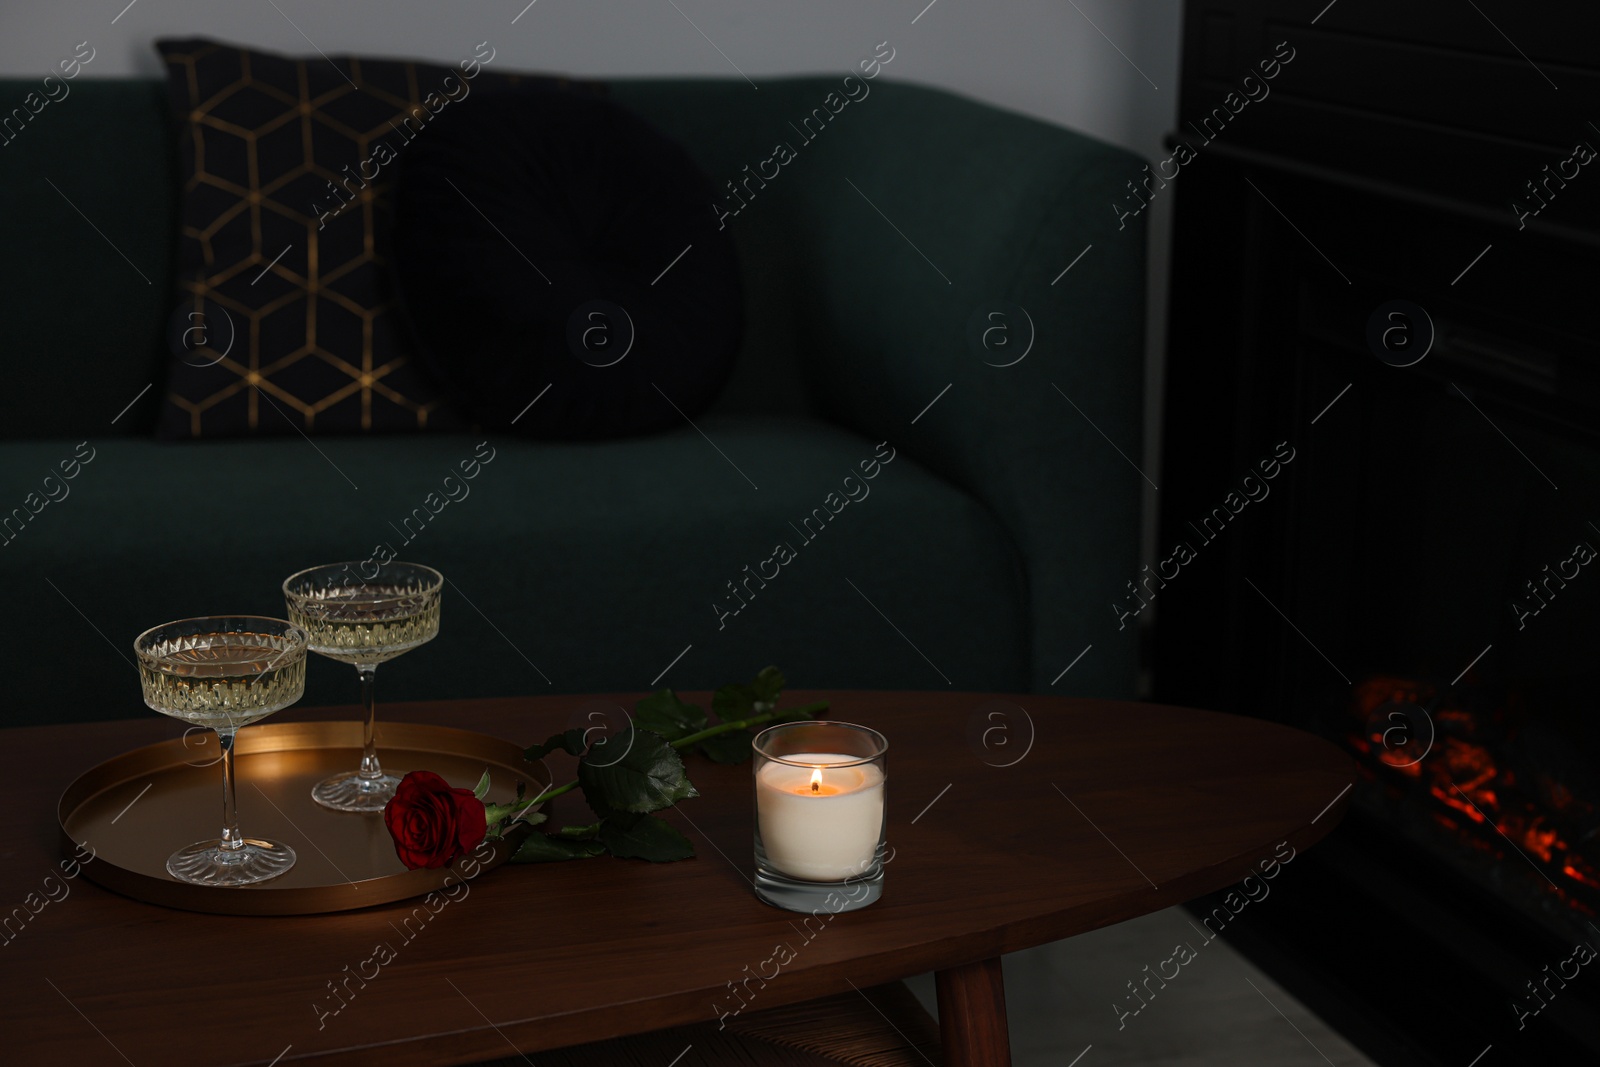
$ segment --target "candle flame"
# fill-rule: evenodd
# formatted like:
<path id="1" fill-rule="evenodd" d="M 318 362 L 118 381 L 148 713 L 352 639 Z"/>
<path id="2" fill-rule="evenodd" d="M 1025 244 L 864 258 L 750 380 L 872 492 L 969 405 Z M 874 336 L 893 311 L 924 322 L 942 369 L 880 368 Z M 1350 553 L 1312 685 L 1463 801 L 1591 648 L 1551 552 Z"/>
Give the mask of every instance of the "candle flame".
<path id="1" fill-rule="evenodd" d="M 810 782 L 810 788 L 812 793 L 819 793 L 821 789 L 822 775 L 822 767 L 814 767 Z"/>

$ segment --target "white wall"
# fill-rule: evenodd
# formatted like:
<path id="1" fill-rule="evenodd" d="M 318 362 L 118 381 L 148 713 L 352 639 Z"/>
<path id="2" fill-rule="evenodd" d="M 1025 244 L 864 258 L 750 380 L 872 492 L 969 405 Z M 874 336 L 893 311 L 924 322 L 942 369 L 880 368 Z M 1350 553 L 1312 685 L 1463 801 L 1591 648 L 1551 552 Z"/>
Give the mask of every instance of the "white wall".
<path id="1" fill-rule="evenodd" d="M 125 0 L 0 0 L 0 76 L 42 75 L 86 39 L 98 51 L 85 76 L 162 73 L 150 41 L 161 36 L 202 35 L 292 54 L 347 53 L 457 61 L 486 39 L 495 47 L 498 67 L 593 76 L 660 74 L 737 76 L 734 65 L 757 84 L 763 76 L 844 70 L 884 39 L 897 49 L 888 77 L 932 84 L 1080 130 L 1158 159 L 1161 138 L 1175 123 L 1181 0 L 933 0 L 742 0 L 534 0 L 348 0 L 137 0 L 128 8 Z M 1157 453 L 1170 199 L 1157 198 L 1146 216 L 1151 230 L 1151 281 L 1147 373 L 1151 387 L 1142 468 L 1159 482 Z"/>
<path id="2" fill-rule="evenodd" d="M 497 65 L 588 75 L 657 74 L 734 75 L 733 63 L 758 82 L 761 76 L 843 69 L 884 38 L 898 49 L 892 76 L 939 85 L 1076 128 L 1151 155 L 1173 120 L 1179 0 L 938 0 L 924 12 L 927 0 L 540 0 L 523 12 L 528 0 L 137 0 L 124 11 L 127 0 L 0 0 L 0 76 L 41 74 L 86 39 L 99 51 L 87 73 L 99 76 L 161 73 L 150 41 L 159 36 L 204 35 L 284 52 L 362 53 L 453 61 L 487 38 L 497 50 Z M 1135 62 L 1160 90 L 1132 67 Z"/>

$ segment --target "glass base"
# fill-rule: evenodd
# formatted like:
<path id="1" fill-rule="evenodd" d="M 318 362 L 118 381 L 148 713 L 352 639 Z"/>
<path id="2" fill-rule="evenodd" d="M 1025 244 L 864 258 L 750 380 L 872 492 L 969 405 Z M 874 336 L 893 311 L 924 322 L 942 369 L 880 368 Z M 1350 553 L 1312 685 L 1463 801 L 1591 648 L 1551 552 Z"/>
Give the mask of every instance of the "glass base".
<path id="1" fill-rule="evenodd" d="M 786 910 L 821 915 L 852 911 L 866 907 L 880 899 L 884 878 L 883 866 L 879 863 L 867 875 L 838 882 L 816 882 L 793 879 L 758 863 L 754 881 L 755 892 L 758 898 L 769 904 Z"/>
<path id="2" fill-rule="evenodd" d="M 242 847 L 235 849 L 222 849 L 220 840 L 214 839 L 196 843 L 179 850 L 167 859 L 166 868 L 171 877 L 187 883 L 221 887 L 251 885 L 278 877 L 292 868 L 296 861 L 295 851 L 285 844 L 258 839 L 246 839 Z"/>
<path id="3" fill-rule="evenodd" d="M 364 778 L 357 772 L 348 772 L 320 781 L 312 790 L 313 799 L 321 806 L 337 811 L 362 813 L 381 812 L 393 795 L 400 781 L 397 776 L 386 774 L 373 778 Z"/>

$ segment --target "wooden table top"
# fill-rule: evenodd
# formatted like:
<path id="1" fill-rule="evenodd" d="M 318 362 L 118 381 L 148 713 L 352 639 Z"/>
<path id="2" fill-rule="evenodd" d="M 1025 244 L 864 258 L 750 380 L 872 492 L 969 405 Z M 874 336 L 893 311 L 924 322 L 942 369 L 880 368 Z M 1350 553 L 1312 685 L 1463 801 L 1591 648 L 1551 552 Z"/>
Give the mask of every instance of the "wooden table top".
<path id="1" fill-rule="evenodd" d="M 14 918 L 0 939 L 0 1056 L 6 1063 L 259 1064 L 453 1065 L 712 1019 L 738 1006 L 729 986 L 755 974 L 751 1011 L 989 958 L 1143 915 L 1233 884 L 1274 858 L 1317 841 L 1342 817 L 1354 764 L 1327 741 L 1256 720 L 1174 707 L 1029 695 L 814 691 L 787 693 L 783 706 L 826 697 L 832 718 L 870 725 L 890 738 L 889 862 L 882 901 L 864 910 L 815 920 L 764 905 L 752 894 L 752 771 L 689 758 L 689 773 L 702 795 L 664 814 L 696 843 L 697 858 L 667 865 L 609 858 L 500 868 L 478 877 L 465 896 L 399 932 L 418 901 L 326 916 L 242 918 L 173 911 L 123 898 L 79 877 L 45 896 L 47 875 L 60 874 L 56 800 L 70 781 L 97 761 L 178 733 L 162 718 L 5 730 L 0 754 L 0 919 Z M 597 698 L 632 707 L 632 696 L 565 696 L 385 705 L 381 717 L 448 724 L 531 744 L 565 727 L 572 710 Z M 365 967 L 380 942 L 394 951 L 375 976 L 336 1001 L 328 986 Z M 576 793 L 553 802 L 554 825 L 589 820 Z M 289 710 L 282 719 L 353 717 L 352 709 Z M 996 699 L 1026 710 L 1026 717 L 983 718 Z M 551 757 L 558 782 L 570 777 L 570 759 Z M 242 827 L 251 830 L 248 790 L 240 791 Z"/>

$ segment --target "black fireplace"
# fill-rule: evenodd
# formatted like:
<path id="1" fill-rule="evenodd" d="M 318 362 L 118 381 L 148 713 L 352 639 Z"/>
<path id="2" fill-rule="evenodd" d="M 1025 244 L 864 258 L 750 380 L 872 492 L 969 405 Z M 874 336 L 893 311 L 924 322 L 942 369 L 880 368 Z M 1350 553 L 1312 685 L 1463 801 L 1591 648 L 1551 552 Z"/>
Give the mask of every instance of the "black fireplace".
<path id="1" fill-rule="evenodd" d="M 1181 117 L 1172 141 L 1195 152 L 1172 181 L 1176 221 L 1158 560 L 1136 593 L 1155 608 L 1154 676 L 1157 698 L 1271 718 L 1314 731 L 1345 747 L 1360 765 L 1345 826 L 1309 856 L 1286 892 L 1233 929 L 1233 940 L 1380 1063 L 1466 1065 L 1492 1044 L 1490 1063 L 1594 1063 L 1600 1055 L 1600 963 L 1580 958 L 1600 947 L 1600 309 L 1600 133 L 1600 12 L 1570 4 L 1477 11 L 1471 5 L 1193 1 L 1187 5 Z M 1262 90 L 1262 59 L 1282 55 L 1285 41 L 1295 54 Z"/>

